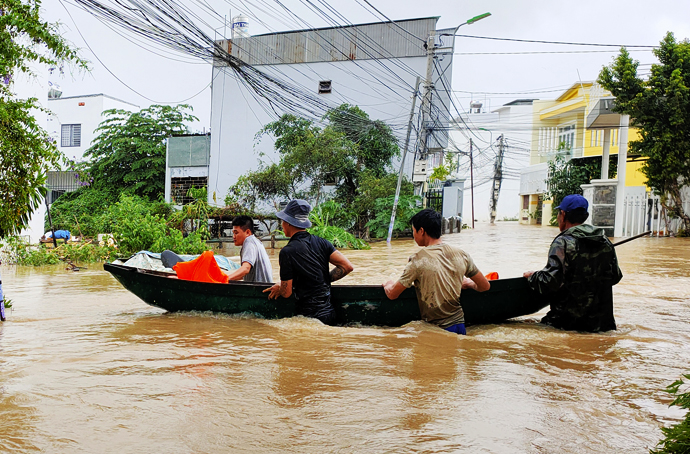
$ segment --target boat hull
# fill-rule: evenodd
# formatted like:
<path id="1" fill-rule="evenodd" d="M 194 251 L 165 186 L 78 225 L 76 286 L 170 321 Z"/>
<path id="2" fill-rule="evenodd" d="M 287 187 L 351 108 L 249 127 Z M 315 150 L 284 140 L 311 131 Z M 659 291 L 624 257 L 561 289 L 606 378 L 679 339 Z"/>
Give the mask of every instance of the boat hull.
<path id="1" fill-rule="evenodd" d="M 269 300 L 263 291 L 271 284 L 237 282 L 233 281 L 228 284 L 217 284 L 180 280 L 164 273 L 111 264 L 104 264 L 104 269 L 109 272 L 126 288 L 148 304 L 170 312 L 187 311 L 214 312 L 230 314 L 250 313 L 268 319 L 291 317 L 296 315 L 294 297 Z M 331 298 L 338 316 L 338 323 L 344 325 L 400 326 L 420 318 L 420 314 L 416 294 L 413 288 L 405 290 L 398 299 L 392 301 L 387 298 L 382 286 L 368 285 L 332 285 Z M 482 293 L 471 290 L 463 290 L 460 302 L 465 313 L 466 325 L 501 323 L 509 319 L 534 313 L 544 308 L 547 304 L 540 296 L 532 291 L 524 278 L 492 280 L 490 290 Z"/>

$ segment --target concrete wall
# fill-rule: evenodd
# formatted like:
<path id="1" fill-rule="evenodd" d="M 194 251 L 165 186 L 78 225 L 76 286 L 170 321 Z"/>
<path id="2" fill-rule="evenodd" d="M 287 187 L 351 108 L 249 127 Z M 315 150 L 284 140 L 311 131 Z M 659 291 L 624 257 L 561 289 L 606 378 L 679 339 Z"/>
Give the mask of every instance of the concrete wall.
<path id="1" fill-rule="evenodd" d="M 52 113 L 48 120 L 47 130 L 56 140 L 59 149 L 69 158 L 77 161 L 82 159 L 85 151 L 89 148 L 97 135 L 95 131 L 103 119 L 102 112 L 109 109 L 122 109 L 132 111 L 139 111 L 138 106 L 101 94 L 96 95 L 73 96 L 47 100 L 47 104 Z M 61 147 L 61 126 L 67 124 L 81 124 L 81 144 L 77 147 Z"/>
<path id="2" fill-rule="evenodd" d="M 396 125 L 395 132 L 403 143 L 411 105 L 412 88 L 415 83 L 415 76 L 401 68 L 409 68 L 419 74 L 425 74 L 427 57 L 409 57 L 396 59 L 303 63 L 256 67 L 262 71 L 316 94 L 320 80 L 332 80 L 332 93 L 322 95 L 325 101 L 334 107 L 344 103 L 358 106 L 372 118 Z M 257 170 L 259 163 L 259 151 L 266 154 L 265 160 L 269 162 L 278 158 L 273 146 L 275 140 L 265 135 L 259 144 L 255 144 L 255 134 L 266 124 L 278 118 L 263 99 L 236 80 L 234 74 L 224 67 L 213 66 L 211 129 L 211 153 L 209 171 L 209 203 L 213 203 L 214 192 L 219 205 L 223 201 L 230 186 L 249 170 Z M 411 176 L 413 163 L 412 154 L 408 154 L 405 166 L 406 175 Z M 409 143 L 415 144 L 414 132 Z M 396 79 L 398 83 L 392 83 L 389 79 Z"/>

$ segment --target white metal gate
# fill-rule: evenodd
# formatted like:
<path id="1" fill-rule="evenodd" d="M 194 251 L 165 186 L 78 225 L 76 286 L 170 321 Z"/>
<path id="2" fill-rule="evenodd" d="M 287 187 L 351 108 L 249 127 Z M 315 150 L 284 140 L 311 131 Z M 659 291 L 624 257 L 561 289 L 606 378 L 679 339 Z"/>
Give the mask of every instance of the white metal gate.
<path id="1" fill-rule="evenodd" d="M 623 236 L 628 237 L 636 235 L 647 231 L 651 231 L 652 235 L 661 236 L 665 236 L 671 234 L 676 234 L 682 226 L 680 218 L 669 216 L 666 209 L 660 204 L 660 197 L 652 192 L 648 192 L 645 187 L 628 187 L 625 192 L 623 218 Z M 690 211 L 690 187 L 685 187 L 682 192 L 683 207 L 686 213 Z"/>

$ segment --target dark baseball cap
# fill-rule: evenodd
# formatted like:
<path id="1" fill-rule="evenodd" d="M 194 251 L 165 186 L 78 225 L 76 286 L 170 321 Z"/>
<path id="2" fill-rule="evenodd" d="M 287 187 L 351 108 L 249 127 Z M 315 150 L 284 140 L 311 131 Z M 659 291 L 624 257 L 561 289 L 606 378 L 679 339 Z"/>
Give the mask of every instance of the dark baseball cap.
<path id="1" fill-rule="evenodd" d="M 566 212 L 578 209 L 584 209 L 584 211 L 588 211 L 588 200 L 581 195 L 577 194 L 572 194 L 563 198 L 560 204 L 555 208 Z"/>

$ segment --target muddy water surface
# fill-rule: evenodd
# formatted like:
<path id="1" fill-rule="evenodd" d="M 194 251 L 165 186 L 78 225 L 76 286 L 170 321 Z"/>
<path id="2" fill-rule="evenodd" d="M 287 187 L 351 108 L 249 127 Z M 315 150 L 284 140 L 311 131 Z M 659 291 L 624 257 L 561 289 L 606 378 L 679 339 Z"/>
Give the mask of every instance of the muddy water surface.
<path id="1" fill-rule="evenodd" d="M 463 338 L 419 322 L 395 329 L 327 327 L 304 317 L 274 321 L 199 314 L 168 314 L 142 303 L 95 264 L 80 273 L 51 268 L 0 267 L 5 292 L 16 306 L 0 329 L 0 452 L 95 453 L 348 452 L 597 453 L 644 452 L 662 436 L 659 428 L 682 415 L 668 406 L 669 398 L 661 389 L 690 369 L 690 240 L 645 238 L 620 247 L 618 253 L 625 278 L 615 289 L 615 313 L 620 330 L 602 335 L 562 332 L 536 324 L 542 313 L 509 324 L 471 327 Z M 504 278 L 542 267 L 555 229 L 501 223 L 494 227 L 479 223 L 476 230 L 445 236 L 445 241 L 465 247 L 483 272 L 497 271 Z M 391 246 L 376 243 L 370 251 L 345 251 L 357 269 L 344 282 L 377 284 L 400 275 L 408 255 L 418 250 L 411 240 L 399 240 Z M 272 258 L 277 278 L 277 252 Z"/>

